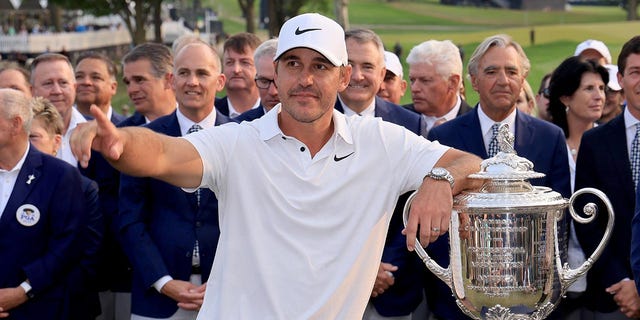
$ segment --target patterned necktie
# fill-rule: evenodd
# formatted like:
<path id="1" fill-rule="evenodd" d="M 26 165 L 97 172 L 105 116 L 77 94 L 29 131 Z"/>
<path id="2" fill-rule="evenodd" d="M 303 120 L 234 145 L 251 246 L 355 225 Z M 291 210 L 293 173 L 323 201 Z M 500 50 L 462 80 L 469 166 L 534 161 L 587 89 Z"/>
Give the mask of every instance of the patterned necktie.
<path id="1" fill-rule="evenodd" d="M 190 134 L 202 130 L 202 128 L 200 125 L 196 124 L 195 124 L 191 126 L 187 132 L 187 134 Z M 195 193 L 196 193 L 197 205 L 199 208 L 200 202 L 200 189 L 197 189 Z"/>
<path id="2" fill-rule="evenodd" d="M 636 126 L 636 131 L 635 136 L 632 142 L 631 152 L 630 159 L 632 172 L 632 176 L 634 184 L 637 188 L 638 180 L 640 176 L 640 122 Z"/>
<path id="3" fill-rule="evenodd" d="M 193 133 L 202 130 L 202 127 L 200 125 L 196 124 L 195 124 L 191 126 L 187 132 L 187 134 Z"/>
<path id="4" fill-rule="evenodd" d="M 491 128 L 492 132 L 492 137 L 489 145 L 488 156 L 491 157 L 495 156 L 500 150 L 499 149 L 499 144 L 497 138 L 498 131 L 500 124 L 501 123 L 494 123 Z"/>
<path id="5" fill-rule="evenodd" d="M 199 245 L 198 240 L 196 240 L 194 246 L 192 258 L 192 266 L 199 267 L 200 265 L 199 249 Z M 191 126 L 187 132 L 187 134 L 190 134 L 202 130 L 201 126 L 197 124 L 195 124 Z M 197 204 L 198 208 L 200 206 L 200 202 L 201 194 L 200 189 L 197 189 L 195 193 L 196 193 Z"/>

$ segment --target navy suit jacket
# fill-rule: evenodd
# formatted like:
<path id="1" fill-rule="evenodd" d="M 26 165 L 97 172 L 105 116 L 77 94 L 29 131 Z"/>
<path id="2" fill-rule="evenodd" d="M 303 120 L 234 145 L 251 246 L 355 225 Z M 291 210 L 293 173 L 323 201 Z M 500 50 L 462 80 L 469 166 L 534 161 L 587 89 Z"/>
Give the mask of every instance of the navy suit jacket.
<path id="1" fill-rule="evenodd" d="M 68 320 L 75 320 L 92 319 L 101 314 L 101 308 L 96 283 L 98 279 L 98 272 L 103 262 L 101 259 L 101 247 L 105 228 L 102 213 L 99 208 L 98 184 L 93 181 L 81 175 L 82 189 L 85 198 L 87 222 L 87 226 L 82 234 L 82 249 L 83 254 L 79 264 L 74 266 L 68 277 L 69 289 L 66 295 L 65 312 L 68 316 Z"/>
<path id="2" fill-rule="evenodd" d="M 397 266 L 398 270 L 394 273 L 394 284 L 382 294 L 371 300 L 378 313 L 383 316 L 388 317 L 408 315 L 415 310 L 422 300 L 422 283 L 420 276 L 424 267 L 416 254 L 406 249 L 406 237 L 400 233 L 404 227 L 402 216 L 403 209 L 408 197 L 410 192 L 400 196 L 391 219 L 381 261 Z M 385 121 L 394 123 L 402 126 L 418 135 L 425 122 L 422 117 L 401 107 L 376 96 L 375 101 L 375 116 L 381 118 Z M 345 112 L 341 103 L 337 98 L 335 108 L 341 112 Z"/>
<path id="3" fill-rule="evenodd" d="M 220 113 L 228 117 L 229 115 L 229 109 L 227 96 L 225 96 L 221 98 L 216 98 L 214 103 L 215 107 L 216 110 Z"/>
<path id="4" fill-rule="evenodd" d="M 112 113 L 111 119 L 110 119 L 112 123 L 116 124 L 116 125 L 128 118 L 127 117 L 121 114 L 114 111 Z"/>
<path id="5" fill-rule="evenodd" d="M 120 173 L 112 167 L 104 157 L 98 151 L 91 150 L 91 159 L 86 169 L 79 166 L 80 173 L 97 183 L 99 187 L 99 206 L 102 218 L 104 221 L 105 231 L 99 255 L 100 261 L 98 268 L 95 286 L 97 291 L 104 291 L 108 290 L 120 292 L 129 292 L 131 285 L 131 268 L 129 263 L 114 235 L 113 224 L 113 218 L 117 215 L 118 209 L 118 197 Z M 113 112 L 110 120 L 114 124 L 120 126 L 119 124 L 128 119 L 123 115 Z M 85 117 L 89 120 L 93 119 L 90 117 Z"/>
<path id="6" fill-rule="evenodd" d="M 28 277 L 35 297 L 9 311 L 12 319 L 70 319 L 69 315 L 64 312 L 68 292 L 76 285 L 68 282 L 69 275 L 73 267 L 80 264 L 82 235 L 87 222 L 85 197 L 82 196 L 81 177 L 77 169 L 60 160 L 40 152 L 31 146 L 25 161 L 19 172 L 14 188 L 0 220 L 0 288 L 16 287 Z M 29 204 L 39 210 L 39 218 L 34 225 L 28 227 L 18 222 L 17 215 L 20 207 Z"/>
<path id="7" fill-rule="evenodd" d="M 146 124 L 146 118 L 140 113 L 136 112 L 131 116 L 129 117 L 118 123 L 117 122 L 117 127 L 136 126 L 140 126 Z"/>
<path id="8" fill-rule="evenodd" d="M 533 185 L 547 186 L 566 197 L 570 196 L 570 175 L 566 142 L 563 132 L 559 127 L 517 111 L 515 123 L 515 138 L 514 147 L 518 155 L 532 161 L 536 172 L 544 173 L 546 177 L 530 180 Z M 430 130 L 428 139 L 464 151 L 472 153 L 484 159 L 488 158 L 480 126 L 478 115 L 478 105 L 469 112 Z M 452 295 L 450 288 L 436 277 L 429 273 L 425 291 L 430 309 L 436 316 L 442 319 L 469 319 L 458 308 Z M 448 233 L 427 247 L 431 257 L 443 267 L 449 266 L 449 238 Z"/>
<path id="9" fill-rule="evenodd" d="M 600 257 L 594 264 L 587 275 L 587 288 L 585 294 L 588 308 L 601 312 L 612 312 L 618 308 L 611 294 L 605 292 L 605 288 L 626 278 L 634 279 L 630 265 L 631 236 L 631 226 L 635 203 L 635 193 L 626 141 L 624 113 L 605 124 L 585 132 L 582 138 L 576 165 L 576 175 L 575 186 L 576 190 L 587 187 L 597 188 L 606 194 L 614 208 L 615 216 L 615 225 L 609 241 Z M 600 209 L 596 220 L 588 224 L 575 223 L 576 234 L 586 256 L 590 255 L 593 251 L 602 237 L 608 219 L 605 208 L 600 201 L 584 197 L 583 202 L 589 201 L 596 203 Z M 582 202 L 577 202 L 574 208 L 582 208 Z"/>
<path id="10" fill-rule="evenodd" d="M 243 121 L 251 121 L 257 119 L 261 117 L 265 114 L 264 109 L 265 108 L 261 105 L 256 108 L 251 109 L 245 112 L 234 118 L 232 119 L 235 121 L 239 123 Z"/>
<path id="11" fill-rule="evenodd" d="M 133 267 L 132 300 L 132 313 L 143 316 L 159 318 L 169 317 L 177 311 L 177 302 L 158 292 L 152 285 L 163 276 L 169 275 L 178 280 L 189 281 L 192 269 L 192 256 L 195 240 L 199 242 L 200 262 L 203 283 L 207 281 L 213 262 L 220 232 L 218 222 L 218 202 L 212 191 L 208 189 L 201 189 L 201 200 L 198 208 L 195 193 L 188 193 L 179 188 L 157 179 L 132 177 L 123 174 L 121 178 L 120 199 L 120 213 L 116 221 L 118 236 Z M 175 110 L 172 114 L 157 119 L 146 126 L 157 132 L 176 137 L 182 136 Z M 216 125 L 231 122 L 229 118 L 217 112 Z"/>

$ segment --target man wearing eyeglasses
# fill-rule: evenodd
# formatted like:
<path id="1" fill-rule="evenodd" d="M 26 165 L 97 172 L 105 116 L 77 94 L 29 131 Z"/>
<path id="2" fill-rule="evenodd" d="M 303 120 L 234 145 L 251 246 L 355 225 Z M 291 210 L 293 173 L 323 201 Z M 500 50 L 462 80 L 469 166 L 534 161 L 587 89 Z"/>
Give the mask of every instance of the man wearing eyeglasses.
<path id="1" fill-rule="evenodd" d="M 239 122 L 246 121 L 251 121 L 261 117 L 280 102 L 277 88 L 274 82 L 274 78 L 275 70 L 273 61 L 277 47 L 277 39 L 271 39 L 264 42 L 256 48 L 254 55 L 255 66 L 256 70 L 255 82 L 257 87 L 260 98 L 260 106 L 247 111 L 233 119 Z"/>

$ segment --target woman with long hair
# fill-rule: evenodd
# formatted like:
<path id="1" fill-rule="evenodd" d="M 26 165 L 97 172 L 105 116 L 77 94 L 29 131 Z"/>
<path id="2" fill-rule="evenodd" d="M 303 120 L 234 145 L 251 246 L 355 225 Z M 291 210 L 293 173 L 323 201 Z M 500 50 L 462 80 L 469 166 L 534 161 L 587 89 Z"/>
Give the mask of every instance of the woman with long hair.
<path id="1" fill-rule="evenodd" d="M 583 133 L 595 126 L 597 120 L 601 117 L 605 100 L 605 86 L 608 82 L 609 76 L 607 69 L 596 62 L 589 60 L 583 60 L 578 57 L 570 57 L 562 62 L 553 73 L 549 85 L 549 111 L 552 122 L 562 128 L 566 138 L 571 180 L 571 190 L 574 191 L 575 183 L 575 169 L 580 143 Z M 584 305 L 581 295 L 586 289 L 586 277 L 582 277 L 568 289 L 567 298 L 560 306 L 563 319 L 583 319 Z M 580 266 L 585 260 L 585 255 L 577 239 L 573 225 L 570 225 L 569 233 L 568 264 L 573 268 Z"/>

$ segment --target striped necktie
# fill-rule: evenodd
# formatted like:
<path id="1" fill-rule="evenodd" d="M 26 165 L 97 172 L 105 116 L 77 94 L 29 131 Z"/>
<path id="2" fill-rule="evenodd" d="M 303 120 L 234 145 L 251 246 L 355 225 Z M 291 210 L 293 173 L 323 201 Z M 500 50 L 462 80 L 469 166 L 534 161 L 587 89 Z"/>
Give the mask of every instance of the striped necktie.
<path id="1" fill-rule="evenodd" d="M 194 245 L 192 259 L 192 266 L 197 267 L 201 266 L 200 265 L 199 246 L 198 240 L 196 240 Z M 191 126 L 187 132 L 187 134 L 190 134 L 202 130 L 201 126 L 197 124 L 195 124 Z M 200 205 L 201 193 L 201 189 L 197 189 L 195 193 L 196 193 L 197 206 L 199 207 Z"/>

